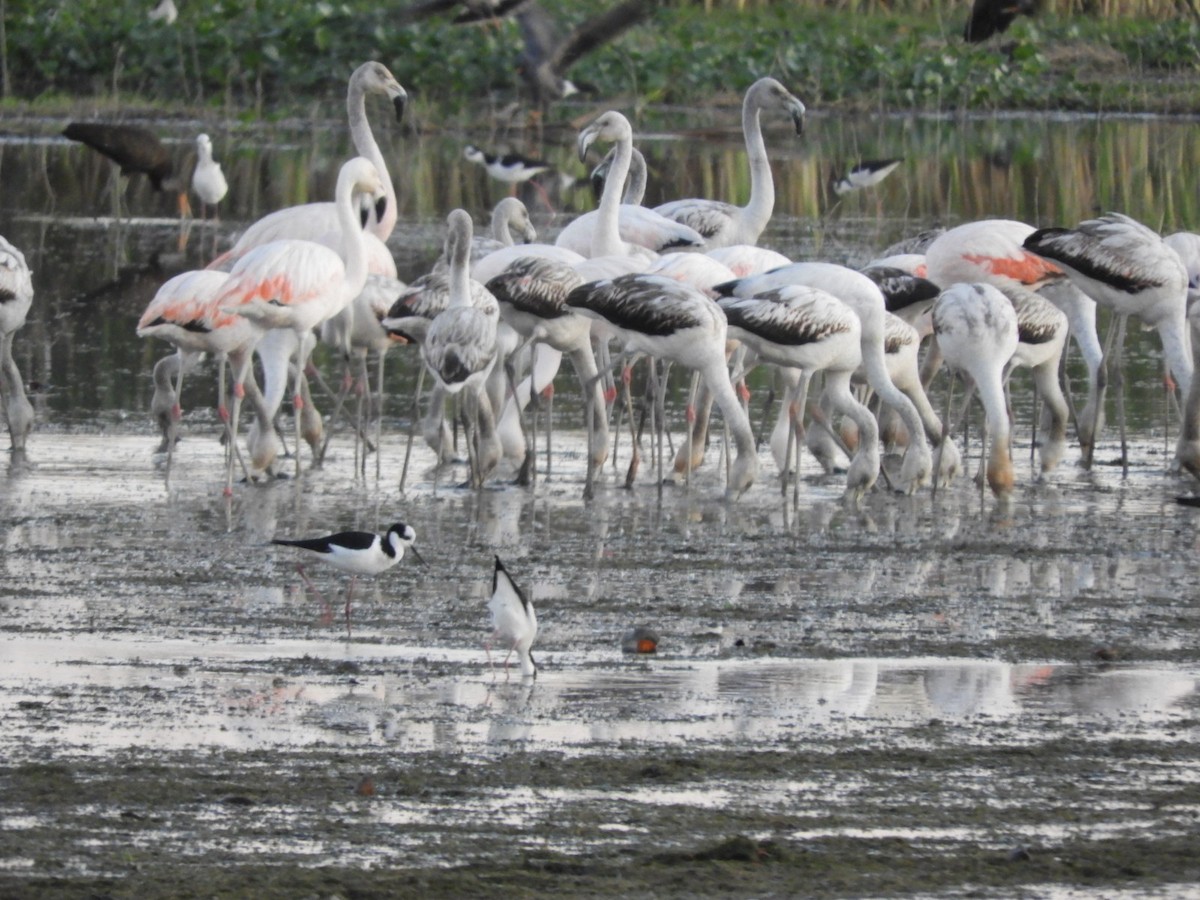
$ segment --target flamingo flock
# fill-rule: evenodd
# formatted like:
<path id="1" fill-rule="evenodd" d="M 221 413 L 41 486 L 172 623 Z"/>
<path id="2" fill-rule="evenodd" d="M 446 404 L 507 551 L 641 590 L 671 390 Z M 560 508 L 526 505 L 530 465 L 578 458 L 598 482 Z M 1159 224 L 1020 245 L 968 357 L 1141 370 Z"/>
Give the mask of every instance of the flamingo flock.
<path id="1" fill-rule="evenodd" d="M 772 215 L 775 189 L 761 117 L 781 116 L 802 133 L 806 106 L 774 78 L 760 78 L 745 93 L 741 117 L 751 184 L 747 204 L 687 197 L 649 209 L 641 205 L 647 174 L 630 121 L 617 109 L 597 114 L 578 134 L 580 159 L 596 144 L 611 145 L 598 209 L 567 224 L 552 243 L 540 243 L 521 201 L 508 197 L 495 209 L 490 239 L 476 239 L 470 213 L 458 208 L 447 215 L 444 254 L 427 277 L 403 285 L 385 242 L 397 223 L 396 189 L 365 112 L 367 94 L 386 96 L 402 116 L 407 92 L 382 64 L 368 61 L 350 78 L 346 111 L 356 155 L 341 166 L 334 200 L 273 212 L 254 224 L 207 268 L 165 282 L 138 323 L 138 334 L 170 342 L 175 352 L 155 366 L 155 410 L 169 461 L 176 440 L 182 380 L 203 353 L 221 360 L 217 406 L 226 430 L 228 493 L 238 467 L 251 483 L 275 474 L 284 449 L 275 422 L 290 380 L 295 437 L 291 451 L 300 477 L 303 441 L 319 463 L 325 424 L 311 402 L 309 359 L 319 335 L 347 360 L 346 388 L 368 395 L 367 356 L 380 359 L 374 415 L 381 420 L 383 356 L 394 346 L 415 342 L 431 382 L 422 432 L 442 463 L 452 460 L 456 426 L 466 435 L 469 486 L 479 488 L 499 475 L 505 457 L 536 474 L 538 410 L 549 399 L 562 357 L 570 359 L 587 412 L 588 499 L 619 434 L 612 417 L 627 414 L 634 451 L 625 484 L 636 481 L 641 433 L 634 425 L 633 364 L 648 359 L 646 408 L 657 435 L 658 490 L 663 484 L 665 393 L 672 366 L 692 373 L 687 432 L 670 475 L 688 481 L 705 459 L 714 404 L 731 439 L 722 494 L 734 501 L 762 477 L 759 442 L 748 413 L 746 375 L 757 365 L 774 369 L 785 392 L 769 443 L 782 486 L 798 485 L 802 447 L 839 478 L 852 505 L 880 486 L 908 495 L 951 481 L 966 464 L 956 441 L 971 397 L 981 399 L 987 435 L 979 480 L 1001 499 L 1015 490 L 1009 379 L 1015 367 L 1028 367 L 1044 407 L 1038 474 L 1053 472 L 1066 453 L 1072 419 L 1083 465 L 1090 466 L 1104 423 L 1105 389 L 1120 380 L 1121 343 L 1129 315 L 1157 331 L 1182 414 L 1174 467 L 1200 477 L 1200 392 L 1192 375 L 1200 312 L 1188 302 L 1200 278 L 1200 238 L 1182 233 L 1165 239 L 1143 224 L 1114 212 L 1062 229 L 1000 219 L 971 222 L 885 249 L 862 271 L 832 262 L 795 261 L 757 244 Z M 33 418 L 10 347 L 32 301 L 31 279 L 21 252 L 0 238 L 0 394 L 14 451 L 23 451 Z M 1089 374 L 1086 403 L 1076 412 L 1058 374 L 1069 340 L 1079 347 Z M 941 366 L 967 382 L 966 400 L 939 417 L 927 391 Z M 203 136 L 197 190 L 208 205 L 224 193 L 225 181 Z M 1115 330 L 1102 342 L 1095 327 L 1097 306 L 1111 311 Z M 245 397 L 255 413 L 242 454 L 239 417 Z M 379 450 L 380 434 L 371 443 L 360 425 L 363 454 Z M 226 400 L 226 365 L 231 369 L 232 404 Z"/>

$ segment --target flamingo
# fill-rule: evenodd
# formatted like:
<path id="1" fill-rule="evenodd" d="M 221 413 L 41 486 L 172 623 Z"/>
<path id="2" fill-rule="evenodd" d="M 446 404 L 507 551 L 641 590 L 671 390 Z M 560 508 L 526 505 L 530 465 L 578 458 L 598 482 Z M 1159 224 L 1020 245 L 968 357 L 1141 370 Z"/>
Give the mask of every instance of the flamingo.
<path id="1" fill-rule="evenodd" d="M 584 279 L 574 267 L 543 258 L 531 257 L 513 262 L 503 273 L 489 281 L 487 287 L 499 300 L 501 316 L 528 341 L 545 343 L 559 353 L 569 357 L 578 376 L 588 406 L 589 474 L 603 464 L 607 455 L 608 429 L 606 400 L 591 345 L 591 320 L 568 307 L 565 302 L 570 291 L 584 283 Z"/>
<path id="2" fill-rule="evenodd" d="M 804 376 L 789 392 L 784 404 L 795 429 L 803 412 L 802 385 L 806 388 L 807 378 L 817 371 L 825 372 L 825 393 L 836 410 L 845 414 L 855 422 L 860 432 L 859 445 L 848 471 L 845 497 L 856 504 L 878 477 L 880 461 L 877 424 L 869 410 L 855 399 L 850 391 L 850 379 L 862 361 L 861 321 L 847 305 L 822 289 L 799 285 L 790 285 L 753 297 L 722 298 L 719 303 L 729 320 L 729 335 L 742 341 L 765 361 L 779 366 L 802 370 Z M 785 482 L 789 465 L 785 454 L 783 470 Z"/>
<path id="3" fill-rule="evenodd" d="M 484 444 L 494 438 L 494 417 L 484 385 L 497 359 L 497 330 L 499 311 L 495 298 L 478 307 L 472 303 L 470 283 L 469 256 L 473 229 L 470 214 L 457 208 L 449 214 L 445 253 L 450 262 L 448 307 L 432 320 L 421 346 L 421 354 L 427 368 L 441 388 L 448 394 L 463 394 L 471 401 L 465 415 L 475 423 L 468 440 L 472 484 L 478 488 L 499 459 L 499 452 Z"/>
<path id="4" fill-rule="evenodd" d="M 167 454 L 167 479 L 180 415 L 179 403 L 184 375 L 203 354 L 210 353 L 219 358 L 218 393 L 218 414 L 227 429 L 229 461 L 226 491 L 232 491 L 232 465 L 236 449 L 236 433 L 230 426 L 232 417 L 226 403 L 225 382 L 226 360 L 233 365 L 236 407 L 243 393 L 243 385 L 249 369 L 252 349 L 259 336 L 256 328 L 242 316 L 222 309 L 217 305 L 230 277 L 225 273 L 209 270 L 197 270 L 182 273 L 170 279 L 161 286 L 138 320 L 137 333 L 139 337 L 156 337 L 173 345 L 178 352 L 155 365 L 155 378 L 174 370 L 176 381 L 171 391 L 173 401 L 169 413 L 169 422 L 164 441 Z"/>
<path id="5" fill-rule="evenodd" d="M 31 272 L 21 251 L 0 235 L 0 403 L 3 407 L 9 430 L 11 449 L 15 455 L 24 454 L 28 435 L 34 422 L 34 411 L 25 394 L 24 382 L 12 352 L 14 335 L 25 323 L 34 295 Z"/>
<path id="6" fill-rule="evenodd" d="M 1076 428 L 1086 466 L 1090 465 L 1096 438 L 1103 424 L 1103 395 L 1105 379 L 1102 369 L 1103 351 L 1097 334 L 1095 302 L 1083 294 L 1063 277 L 1063 270 L 1052 260 L 1033 252 L 1023 244 L 1035 231 L 1034 227 L 1020 221 L 997 219 L 972 222 L 949 229 L 930 242 L 925 251 L 927 277 L 944 289 L 957 282 L 985 282 L 1001 288 L 1012 286 L 1040 292 L 1067 315 L 1068 324 L 1088 371 L 1087 397 L 1084 408 L 1076 418 Z M 937 353 L 931 353 L 926 364 L 926 373 L 936 371 Z"/>
<path id="7" fill-rule="evenodd" d="M 379 196 L 386 190 L 379 172 L 368 158 L 356 157 L 343 164 L 338 177 L 335 199 L 344 243 L 341 254 L 317 242 L 296 239 L 272 241 L 255 248 L 237 261 L 219 298 L 219 308 L 248 318 L 263 334 L 273 329 L 291 329 L 299 345 L 293 396 L 296 419 L 296 472 L 300 469 L 301 416 L 306 404 L 302 392 L 305 367 L 313 345 L 304 339 L 311 330 L 346 307 L 362 291 L 367 279 L 367 253 L 364 232 L 358 226 L 356 201 L 361 195 Z"/>
<path id="8" fill-rule="evenodd" d="M 698 372 L 718 403 L 733 434 L 737 455 L 730 471 L 726 489 L 726 498 L 737 499 L 753 482 L 759 468 L 755 443 L 748 418 L 732 386 L 726 366 L 727 319 L 718 305 L 698 289 L 670 278 L 641 274 L 628 274 L 613 279 L 583 284 L 567 295 L 566 305 L 601 323 L 602 328 L 620 340 L 625 356 L 641 353 L 668 360 Z"/>
<path id="9" fill-rule="evenodd" d="M 1163 238 L 1164 242 L 1178 254 L 1185 267 L 1188 278 L 1188 306 L 1190 311 L 1200 294 L 1200 234 L 1189 232 L 1176 232 Z"/>
<path id="10" fill-rule="evenodd" d="M 932 308 L 934 331 L 946 362 L 951 368 L 966 373 L 974 383 L 984 407 L 990 439 L 987 464 L 987 482 L 996 496 L 1004 498 L 1011 494 L 1014 476 L 1009 443 L 1009 418 L 1003 387 L 1004 371 L 1017 348 L 1018 338 L 1017 316 L 1012 304 L 999 289 L 989 284 L 960 282 L 945 290 Z"/>
<path id="11" fill-rule="evenodd" d="M 577 149 L 580 160 L 584 160 L 591 144 L 598 140 L 614 143 L 615 153 L 591 230 L 591 245 L 585 255 L 591 257 L 624 256 L 637 256 L 651 259 L 658 255 L 642 245 L 624 240 L 620 233 L 621 192 L 631 164 L 633 145 L 632 127 L 626 117 L 618 111 L 611 110 L 602 114 L 581 130 L 577 138 Z"/>
<path id="12" fill-rule="evenodd" d="M 387 241 L 398 218 L 395 190 L 382 153 L 373 135 L 367 115 L 365 97 L 369 92 L 389 97 L 395 109 L 397 121 L 402 120 L 407 94 L 389 70 L 382 63 L 371 61 L 358 66 L 349 81 L 347 99 L 348 122 L 357 155 L 366 158 L 373 163 L 383 183 L 382 205 L 365 227 L 380 242 Z M 290 207 L 270 213 L 249 226 L 231 249 L 211 262 L 209 268 L 227 268 L 258 245 L 281 239 L 319 240 L 325 235 L 336 232 L 342 227 L 335 203 L 319 202 Z M 372 241 L 372 259 L 391 258 L 391 254 Z M 390 271 L 384 269 L 382 273 L 397 277 L 393 260 Z M 354 229 L 363 230 L 356 218 Z"/>
<path id="13" fill-rule="evenodd" d="M 1124 322 L 1131 313 L 1158 331 L 1169 373 L 1175 378 L 1185 399 L 1189 393 L 1194 372 L 1187 321 L 1188 272 L 1178 254 L 1153 230 L 1123 214 L 1112 213 L 1082 222 L 1075 229 L 1043 228 L 1027 236 L 1023 247 L 1060 265 L 1078 288 L 1097 303 L 1106 306 L 1118 316 L 1118 334 L 1124 335 Z M 1123 406 L 1121 407 L 1122 457 L 1125 461 Z M 1118 360 L 1118 378 L 1121 348 L 1118 344 L 1114 351 Z M 1100 431 L 1098 419 L 1092 432 Z"/>
<path id="14" fill-rule="evenodd" d="M 690 226 L 704 236 L 710 248 L 739 244 L 756 244 L 772 213 L 774 204 L 774 185 L 761 129 L 760 114 L 763 110 L 780 110 L 791 117 L 798 135 L 802 133 L 805 110 L 804 104 L 773 78 L 765 77 L 755 82 L 746 93 L 743 104 L 742 123 L 750 169 L 751 185 L 750 199 L 745 207 L 708 199 L 692 199 L 671 201 L 655 208 L 656 212 Z"/>
<path id="15" fill-rule="evenodd" d="M 1059 379 L 1060 363 L 1069 328 L 1066 315 L 1041 294 L 1011 285 L 999 288 L 1013 306 L 1018 325 L 1018 344 L 1010 363 L 1010 370 L 1017 368 L 1031 368 L 1036 390 L 1044 401 L 1049 432 L 1042 438 L 1039 453 L 1041 473 L 1052 471 L 1061 459 L 1065 446 L 1067 421 L 1069 417 L 1068 405 Z"/>
<path id="16" fill-rule="evenodd" d="M 707 250 L 705 255 L 732 270 L 737 278 L 760 274 L 770 270 L 791 264 L 793 260 L 774 250 L 746 244 L 736 244 Z"/>
<path id="17" fill-rule="evenodd" d="M 1181 468 L 1200 480 L 1200 379 L 1194 378 L 1190 390 L 1185 396 L 1184 411 L 1178 450 Z M 1192 304 L 1188 314 L 1188 319 L 1191 332 L 1191 343 L 1194 363 L 1200 355 L 1200 304 Z"/>
<path id="18" fill-rule="evenodd" d="M 929 479 L 932 463 L 932 455 L 920 415 L 912 400 L 898 389 L 888 376 L 884 354 L 885 304 L 882 292 L 870 278 L 849 268 L 828 263 L 793 263 L 761 275 L 747 277 L 716 287 L 722 295 L 751 296 L 789 284 L 805 284 L 825 290 L 849 306 L 860 317 L 863 364 L 868 383 L 882 401 L 896 410 L 909 433 L 910 443 L 903 462 L 897 489 L 910 494 Z"/>
<path id="19" fill-rule="evenodd" d="M 641 204 L 646 184 L 646 164 L 643 156 L 630 142 L 630 152 L 628 184 L 618 206 L 618 228 L 621 241 L 640 246 L 657 253 L 678 249 L 704 247 L 704 238 L 691 227 L 667 218 Z M 591 255 L 596 230 L 600 227 L 602 212 L 598 209 L 580 215 L 567 224 L 554 239 L 556 245 L 570 248 L 585 256 Z M 615 162 L 622 148 L 619 143 L 593 172 L 593 182 L 599 169 L 604 168 L 603 185 L 609 185 Z M 601 188 L 601 202 L 605 194 Z"/>

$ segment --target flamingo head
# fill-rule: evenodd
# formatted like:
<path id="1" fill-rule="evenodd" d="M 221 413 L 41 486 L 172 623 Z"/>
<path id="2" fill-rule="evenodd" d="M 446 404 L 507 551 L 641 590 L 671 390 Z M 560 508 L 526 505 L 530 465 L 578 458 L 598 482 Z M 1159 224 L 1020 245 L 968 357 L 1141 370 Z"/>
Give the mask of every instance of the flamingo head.
<path id="1" fill-rule="evenodd" d="M 600 115 L 581 131 L 577 140 L 577 148 L 579 157 L 581 161 L 586 159 L 587 151 L 594 142 L 599 139 L 614 143 L 624 140 L 632 140 L 632 128 L 627 118 L 619 112 L 611 110 Z"/>

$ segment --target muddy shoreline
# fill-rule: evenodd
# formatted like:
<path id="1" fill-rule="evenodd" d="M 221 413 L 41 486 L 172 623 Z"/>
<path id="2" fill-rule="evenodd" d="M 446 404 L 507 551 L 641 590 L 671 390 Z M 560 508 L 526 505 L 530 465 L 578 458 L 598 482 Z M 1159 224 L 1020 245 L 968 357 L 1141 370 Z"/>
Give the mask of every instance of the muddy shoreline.
<path id="1" fill-rule="evenodd" d="M 220 496 L 220 456 L 200 426 L 181 444 L 170 488 L 150 460 L 151 436 L 113 427 L 100 434 L 38 433 L 31 442 L 32 468 L 8 471 L 0 504 L 4 529 L 0 643 L 0 837 L 2 897 L 497 896 L 1034 896 L 1184 896 L 1200 887 L 1194 840 L 1200 793 L 1193 582 L 1197 511 L 1174 503 L 1183 483 L 1163 473 L 1156 443 L 1139 444 L 1133 471 L 1063 469 L 1041 484 L 1027 478 L 1007 508 L 960 481 L 934 497 L 872 494 L 858 512 L 841 506 L 837 479 L 806 479 L 799 508 L 786 507 L 770 471 L 737 505 L 722 502 L 717 464 L 689 489 L 623 491 L 610 476 L 591 505 L 580 501 L 582 435 L 563 434 L 555 474 L 531 493 L 500 483 L 478 494 L 430 482 L 431 460 L 420 456 L 404 496 L 395 488 L 401 442 L 386 444 L 382 481 L 354 479 L 345 447 L 302 480 Z M 356 598 L 351 636 L 302 590 L 289 556 L 264 544 L 271 535 L 385 524 L 398 516 L 415 524 L 427 568 L 405 563 Z M 490 666 L 482 648 L 491 553 L 499 553 L 538 603 L 540 676 L 530 684 Z M 635 623 L 653 624 L 663 640 L 655 658 L 622 655 L 620 634 Z M 316 582 L 333 597 L 343 582 L 325 573 Z"/>

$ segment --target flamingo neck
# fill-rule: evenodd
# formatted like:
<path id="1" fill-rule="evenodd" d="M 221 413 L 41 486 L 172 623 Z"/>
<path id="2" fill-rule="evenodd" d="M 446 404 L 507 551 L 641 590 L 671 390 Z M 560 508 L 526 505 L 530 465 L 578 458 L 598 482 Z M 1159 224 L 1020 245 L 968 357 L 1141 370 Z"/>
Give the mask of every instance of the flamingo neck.
<path id="1" fill-rule="evenodd" d="M 383 182 L 387 206 L 381 219 L 375 220 L 373 215 L 366 228 L 384 241 L 391 235 L 398 218 L 395 190 L 382 152 L 374 136 L 366 113 L 365 90 L 357 80 L 351 83 L 347 96 L 347 112 L 352 141 L 358 155 L 365 157 L 374 164 Z"/>
<path id="2" fill-rule="evenodd" d="M 619 233 L 619 210 L 621 202 L 621 192 L 630 168 L 632 153 L 632 133 L 621 136 L 616 142 L 614 159 L 604 186 L 598 211 L 598 221 L 592 242 L 592 256 L 596 257 L 624 255 L 624 246 Z"/>
<path id="3" fill-rule="evenodd" d="M 622 204 L 629 205 L 641 205 L 646 191 L 647 183 L 647 168 L 645 159 L 641 152 L 633 148 L 631 154 L 631 158 L 627 181 L 622 199 Z"/>
<path id="4" fill-rule="evenodd" d="M 471 297 L 468 253 L 470 245 L 470 236 L 464 241 L 460 241 L 453 247 L 448 276 L 449 307 L 459 306 L 466 307 L 471 306 Z"/>
<path id="5" fill-rule="evenodd" d="M 493 211 L 491 222 L 491 232 L 492 238 L 503 246 L 514 246 L 515 244 L 509 222 L 510 218 L 509 210 L 505 204 L 499 204 Z"/>
<path id="6" fill-rule="evenodd" d="M 1187 398 L 1190 393 L 1194 370 L 1192 352 L 1187 320 L 1181 309 L 1178 314 L 1159 322 L 1156 327 L 1159 333 L 1168 367 L 1178 384 L 1183 396 Z"/>
<path id="7" fill-rule="evenodd" d="M 730 477 L 730 491 L 739 495 L 753 480 L 757 472 L 757 447 L 749 419 L 735 392 L 722 354 L 719 360 L 715 360 L 700 371 L 700 375 L 722 412 L 723 416 L 731 431 L 737 452 L 735 470 Z"/>
<path id="8" fill-rule="evenodd" d="M 984 377 L 976 379 L 976 387 L 984 408 L 990 439 L 989 444 L 987 477 L 993 492 L 998 495 L 1010 492 L 1013 484 L 1013 475 L 1010 448 L 1010 425 L 1008 409 L 1003 387 L 1004 377 L 1001 368 L 983 373 Z"/>
<path id="9" fill-rule="evenodd" d="M 863 365 L 870 385 L 884 403 L 896 410 L 909 434 L 911 443 L 922 453 L 928 453 L 928 444 L 924 424 L 918 411 L 911 399 L 894 385 L 887 371 L 881 329 L 868 329 L 865 320 L 863 326 L 862 351 Z"/>
<path id="10" fill-rule="evenodd" d="M 364 288 L 368 273 L 368 263 L 366 242 L 355 211 L 355 185 L 349 178 L 341 178 L 336 191 L 336 202 L 339 225 L 342 237 L 342 250 L 341 255 L 345 265 L 341 304 L 338 311 L 350 303 Z"/>
<path id="11" fill-rule="evenodd" d="M 743 102 L 742 124 L 750 170 L 751 182 L 750 200 L 742 213 L 745 243 L 755 243 L 772 215 L 775 199 L 773 179 L 761 129 L 760 108 L 755 92 L 750 91 Z"/>

